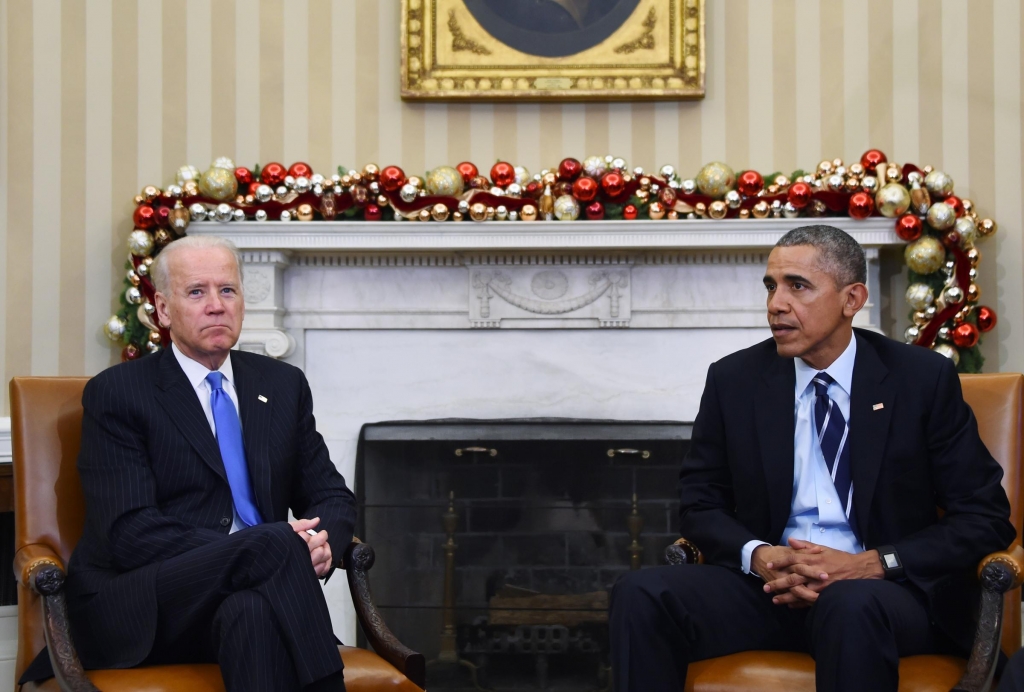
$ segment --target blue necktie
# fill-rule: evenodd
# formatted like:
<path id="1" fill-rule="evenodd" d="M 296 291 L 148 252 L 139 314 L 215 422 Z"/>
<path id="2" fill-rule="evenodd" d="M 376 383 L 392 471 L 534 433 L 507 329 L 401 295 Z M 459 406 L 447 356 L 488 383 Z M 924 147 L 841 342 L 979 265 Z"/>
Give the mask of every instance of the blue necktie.
<path id="1" fill-rule="evenodd" d="M 828 395 L 828 388 L 835 380 L 825 372 L 817 372 L 813 380 L 816 395 L 814 415 L 820 447 L 851 529 L 857 533 L 853 512 L 852 495 L 853 491 L 849 457 L 848 425 L 838 405 Z"/>
<path id="2" fill-rule="evenodd" d="M 216 436 L 229 484 L 236 514 L 247 527 L 259 524 L 263 522 L 256 505 L 246 461 L 243 439 L 239 419 L 234 405 L 229 396 L 223 389 L 223 374 L 214 370 L 205 377 L 211 389 L 211 397 L 210 401 L 216 429 Z"/>

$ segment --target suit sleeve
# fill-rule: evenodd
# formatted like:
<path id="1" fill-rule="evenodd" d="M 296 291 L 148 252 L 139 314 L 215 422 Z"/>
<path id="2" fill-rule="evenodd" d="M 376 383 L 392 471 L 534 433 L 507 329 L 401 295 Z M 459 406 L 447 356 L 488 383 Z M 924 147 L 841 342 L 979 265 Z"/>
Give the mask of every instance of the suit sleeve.
<path id="1" fill-rule="evenodd" d="M 944 513 L 937 523 L 904 538 L 895 545 L 909 579 L 924 588 L 940 581 L 954 571 L 973 570 L 986 554 L 1007 548 L 1017 534 L 1009 520 L 1010 508 L 1006 494 L 1001 485 L 1002 470 L 981 441 L 973 413 L 963 398 L 959 379 L 952 361 L 946 360 L 937 379 L 926 431 L 935 501 Z"/>
<path id="2" fill-rule="evenodd" d="M 693 426 L 690 449 L 682 464 L 679 481 L 680 505 L 680 533 L 698 546 L 708 563 L 739 569 L 742 549 L 747 542 L 759 539 L 736 519 L 732 475 L 729 467 L 726 450 L 726 430 L 715 380 L 714 363 L 709 369 L 697 416 Z"/>
<path id="3" fill-rule="evenodd" d="M 102 376 L 93 379 L 86 387 L 83 397 L 82 443 L 77 465 L 88 509 L 89 529 L 108 543 L 113 564 L 120 570 L 127 571 L 160 561 L 223 538 L 218 532 L 188 524 L 161 512 L 157 504 L 156 483 L 150 464 L 144 424 L 135 413 L 140 407 L 133 405 L 133 396 L 141 396 L 125 380 Z"/>
<path id="4" fill-rule="evenodd" d="M 335 566 L 340 561 L 353 536 L 356 517 L 356 502 L 353 494 L 330 458 L 327 447 L 322 436 L 316 429 L 311 391 L 305 376 L 301 374 L 298 420 L 298 441 L 300 446 L 293 495 L 290 504 L 295 517 L 308 518 L 320 517 L 319 529 L 327 531 Z"/>

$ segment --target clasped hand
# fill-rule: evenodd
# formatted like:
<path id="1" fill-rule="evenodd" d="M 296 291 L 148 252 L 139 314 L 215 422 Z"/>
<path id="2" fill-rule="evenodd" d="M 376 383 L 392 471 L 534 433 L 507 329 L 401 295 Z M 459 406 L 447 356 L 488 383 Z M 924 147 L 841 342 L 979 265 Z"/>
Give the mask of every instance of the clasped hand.
<path id="1" fill-rule="evenodd" d="M 790 538 L 788 546 L 758 546 L 751 556 L 751 569 L 763 578 L 765 592 L 774 594 L 773 603 L 794 608 L 808 607 L 814 603 L 822 590 L 833 582 L 848 579 L 883 578 L 883 573 L 877 551 L 873 550 L 857 554 L 851 554 L 807 541 Z"/>
<path id="2" fill-rule="evenodd" d="M 311 561 L 317 575 L 320 579 L 329 573 L 332 565 L 332 555 L 330 546 L 328 542 L 328 534 L 326 530 L 321 530 L 312 535 L 306 531 L 314 530 L 321 520 L 317 517 L 312 519 L 299 519 L 289 522 L 295 532 L 306 542 L 310 552 Z"/>

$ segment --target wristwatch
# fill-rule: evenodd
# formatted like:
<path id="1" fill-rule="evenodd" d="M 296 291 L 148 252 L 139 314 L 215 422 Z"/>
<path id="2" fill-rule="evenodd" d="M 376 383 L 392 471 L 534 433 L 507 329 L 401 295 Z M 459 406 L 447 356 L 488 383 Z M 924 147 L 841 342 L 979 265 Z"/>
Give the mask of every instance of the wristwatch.
<path id="1" fill-rule="evenodd" d="M 904 567 L 894 547 L 890 545 L 880 546 L 876 548 L 879 554 L 880 560 L 884 573 L 885 580 L 898 580 L 904 578 Z"/>

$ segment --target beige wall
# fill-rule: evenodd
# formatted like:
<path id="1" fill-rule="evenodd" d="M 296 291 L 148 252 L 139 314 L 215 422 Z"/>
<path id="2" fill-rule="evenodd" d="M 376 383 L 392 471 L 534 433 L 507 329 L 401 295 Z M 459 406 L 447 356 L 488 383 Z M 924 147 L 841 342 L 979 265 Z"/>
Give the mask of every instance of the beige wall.
<path id="1" fill-rule="evenodd" d="M 402 104 L 398 97 L 398 0 L 0 0 L 0 351 L 0 381 L 16 375 L 94 374 L 117 357 L 100 331 L 120 286 L 134 195 L 146 184 L 165 185 L 184 162 L 203 168 L 217 155 L 231 156 L 239 163 L 306 160 L 315 168 L 397 163 L 410 173 L 471 158 L 482 167 L 501 157 L 537 170 L 557 164 L 561 157 L 611 153 L 648 168 L 670 162 L 691 176 L 702 163 L 717 159 L 766 172 L 814 166 L 822 157 L 854 159 L 872 145 L 894 159 L 942 167 L 955 178 L 957 191 L 1000 222 L 999 234 L 981 245 L 983 301 L 999 310 L 999 327 L 986 341 L 987 370 L 1024 370 L 1024 253 L 1021 242 L 1022 130 L 1022 12 L 1019 0 L 707 0 L 707 98 L 700 102 L 566 105 Z"/>

